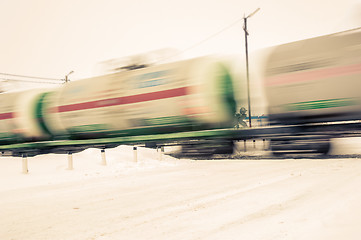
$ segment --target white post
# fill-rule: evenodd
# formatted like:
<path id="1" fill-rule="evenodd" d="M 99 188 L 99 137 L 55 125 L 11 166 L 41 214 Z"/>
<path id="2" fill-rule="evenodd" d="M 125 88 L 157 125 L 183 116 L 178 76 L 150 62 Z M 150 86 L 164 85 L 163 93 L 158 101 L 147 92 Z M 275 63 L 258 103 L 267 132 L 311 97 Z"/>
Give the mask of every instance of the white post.
<path id="1" fill-rule="evenodd" d="M 22 173 L 24 174 L 28 174 L 29 170 L 28 169 L 28 163 L 27 156 L 26 154 L 22 154 Z"/>
<path id="2" fill-rule="evenodd" d="M 161 161 L 163 160 L 164 148 L 164 146 L 163 146 L 161 147 L 160 148 L 158 152 L 159 152 L 159 157 L 158 157 L 160 162 Z"/>
<path id="3" fill-rule="evenodd" d="M 134 162 L 137 162 L 138 161 L 137 156 L 137 147 L 133 147 L 133 150 Z"/>
<path id="4" fill-rule="evenodd" d="M 73 170 L 73 157 L 71 152 L 68 152 L 68 169 L 66 170 Z"/>
<path id="5" fill-rule="evenodd" d="M 105 166 L 106 165 L 107 165 L 105 153 L 105 149 L 101 149 L 101 154 L 102 160 L 101 164 Z"/>
<path id="6" fill-rule="evenodd" d="M 158 158 L 159 161 L 163 160 L 162 159 L 162 155 L 160 147 L 157 146 Z"/>

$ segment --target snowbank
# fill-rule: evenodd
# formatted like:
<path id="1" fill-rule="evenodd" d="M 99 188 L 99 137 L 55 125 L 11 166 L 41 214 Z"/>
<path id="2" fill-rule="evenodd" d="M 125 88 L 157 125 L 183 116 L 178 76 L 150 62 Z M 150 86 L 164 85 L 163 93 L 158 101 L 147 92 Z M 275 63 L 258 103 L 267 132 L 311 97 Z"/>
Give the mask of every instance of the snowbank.
<path id="1" fill-rule="evenodd" d="M 106 166 L 102 166 L 101 150 L 92 148 L 83 151 L 79 153 L 73 154 L 73 170 L 68 170 L 68 159 L 66 154 L 51 154 L 35 156 L 28 159 L 29 174 L 22 174 L 22 157 L 0 157 L 0 191 L 3 190 L 22 188 L 44 185 L 50 185 L 59 183 L 86 180 L 90 178 L 96 178 L 108 176 L 123 175 L 138 171 L 145 171 L 156 168 L 169 167 L 179 165 L 180 161 L 167 155 L 160 156 L 160 152 L 155 149 L 151 149 L 140 147 L 137 148 L 137 161 L 135 161 L 133 147 L 131 146 L 121 146 L 111 149 L 106 149 L 105 155 L 106 157 Z"/>

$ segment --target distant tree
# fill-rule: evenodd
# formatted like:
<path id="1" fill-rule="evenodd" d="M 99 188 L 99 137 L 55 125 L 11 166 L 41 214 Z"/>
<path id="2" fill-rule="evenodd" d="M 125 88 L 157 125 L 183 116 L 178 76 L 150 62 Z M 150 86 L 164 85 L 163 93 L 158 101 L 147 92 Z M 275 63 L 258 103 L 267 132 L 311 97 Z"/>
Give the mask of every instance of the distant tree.
<path id="1" fill-rule="evenodd" d="M 235 122 L 234 126 L 237 130 L 238 129 L 241 127 L 247 127 L 247 125 L 245 121 L 244 121 L 247 116 L 246 114 L 247 110 L 243 107 L 241 107 L 238 114 L 237 112 L 235 115 Z"/>

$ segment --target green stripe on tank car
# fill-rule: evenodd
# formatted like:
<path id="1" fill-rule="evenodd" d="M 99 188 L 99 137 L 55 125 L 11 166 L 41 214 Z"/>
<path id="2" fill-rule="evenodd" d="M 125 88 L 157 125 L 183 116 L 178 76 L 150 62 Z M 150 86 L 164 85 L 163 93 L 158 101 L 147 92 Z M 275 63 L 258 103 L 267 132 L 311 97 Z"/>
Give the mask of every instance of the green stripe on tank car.
<path id="1" fill-rule="evenodd" d="M 196 122 L 192 121 L 184 116 L 172 116 L 170 117 L 165 117 L 146 119 L 142 119 L 142 124 L 137 127 L 134 127 L 126 129 L 115 131 L 109 131 L 107 134 L 111 136 L 128 136 L 143 135 L 158 134 L 168 132 L 186 131 L 197 130 L 201 130 L 201 125 Z"/>
<path id="2" fill-rule="evenodd" d="M 185 117 L 183 116 L 170 116 L 166 117 L 160 117 L 156 118 L 144 119 L 144 125 L 147 126 L 156 126 L 174 124 L 188 124 L 186 123 L 190 121 Z"/>
<path id="3" fill-rule="evenodd" d="M 1 144 L 8 143 L 12 143 L 21 142 L 25 139 L 22 138 L 24 137 L 19 134 L 15 134 L 10 132 L 4 132 L 0 133 L 0 140 Z"/>
<path id="4" fill-rule="evenodd" d="M 2 140 L 3 139 L 7 139 L 12 138 L 12 134 L 6 133 L 0 133 L 0 139 Z"/>
<path id="5" fill-rule="evenodd" d="M 6 132 L 2 132 L 4 133 L 0 133 L 0 141 L 3 140 L 15 139 L 16 141 L 18 138 L 18 136 L 14 134 Z"/>
<path id="6" fill-rule="evenodd" d="M 223 101 L 225 102 L 225 106 L 228 111 L 229 115 L 232 116 L 232 123 L 233 121 L 233 117 L 236 111 L 236 108 L 237 104 L 235 100 L 233 83 L 231 74 L 230 73 L 229 69 L 224 65 L 220 63 L 218 66 L 220 75 L 218 79 L 217 79 L 219 84 L 218 87 L 219 94 L 220 94 Z"/>
<path id="7" fill-rule="evenodd" d="M 325 100 L 311 101 L 295 103 L 285 105 L 285 109 L 288 111 L 297 111 L 304 110 L 321 109 L 326 108 L 341 107 L 357 105 L 358 104 L 356 100 L 351 98 L 342 98 L 340 99 L 331 99 Z"/>
<path id="8" fill-rule="evenodd" d="M 157 134 L 161 133 L 170 132 L 182 131 L 201 130 L 203 126 L 200 126 L 194 122 L 182 116 L 174 116 L 170 117 L 166 117 L 147 119 L 142 120 L 143 125 L 138 127 L 131 128 L 120 130 L 112 130 L 111 127 L 105 124 L 100 124 L 82 125 L 69 128 L 67 130 L 71 136 L 72 139 L 83 138 L 87 135 L 92 135 L 97 134 L 103 136 L 113 137 L 126 136 L 142 135 Z M 145 125 L 146 120 L 148 121 L 148 125 Z M 151 121 L 152 125 L 149 125 Z"/>
<path id="9" fill-rule="evenodd" d="M 38 123 L 40 127 L 46 134 L 51 135 L 51 133 L 44 120 L 43 115 L 44 102 L 45 96 L 49 94 L 49 92 L 41 94 L 37 102 L 35 109 L 35 115 Z"/>
<path id="10" fill-rule="evenodd" d="M 83 125 L 72 127 L 66 130 L 72 134 L 83 133 L 87 133 L 102 132 L 109 131 L 109 127 L 105 124 L 91 124 L 87 125 Z"/>

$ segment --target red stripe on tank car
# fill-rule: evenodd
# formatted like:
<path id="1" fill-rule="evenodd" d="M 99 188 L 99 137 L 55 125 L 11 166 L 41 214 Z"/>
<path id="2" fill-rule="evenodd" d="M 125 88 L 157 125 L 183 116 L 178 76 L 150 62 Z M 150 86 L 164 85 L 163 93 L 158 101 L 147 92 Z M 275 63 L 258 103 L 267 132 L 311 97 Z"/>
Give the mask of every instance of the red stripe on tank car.
<path id="1" fill-rule="evenodd" d="M 311 81 L 315 80 L 342 76 L 356 74 L 361 73 L 361 64 L 354 64 L 356 65 L 343 66 L 324 69 L 320 69 L 306 72 L 298 73 L 288 73 L 272 77 L 267 78 L 266 81 L 266 86 L 281 85 L 291 83 Z"/>
<path id="2" fill-rule="evenodd" d="M 12 112 L 8 112 L 10 113 L 1 113 L 0 116 L 0 120 L 2 120 L 14 118 L 15 114 Z"/>
<path id="3" fill-rule="evenodd" d="M 135 95 L 131 96 L 122 97 L 122 103 L 120 104 L 128 104 L 142 102 L 170 98 L 182 96 L 187 95 L 187 87 L 183 87 L 181 88 L 172 89 L 161 91 L 148 93 Z"/>
<path id="4" fill-rule="evenodd" d="M 177 97 L 187 95 L 187 87 L 180 88 L 172 89 L 161 91 L 141 94 L 115 98 L 106 99 L 94 101 L 75 104 L 65 105 L 57 107 L 57 112 L 66 112 L 73 111 L 90 109 L 104 107 L 136 103 L 150 101 L 163 99 Z"/>

